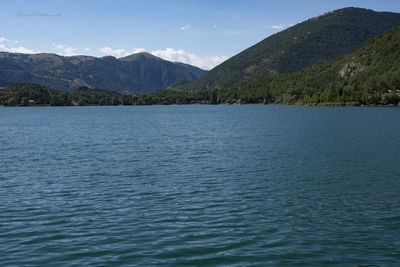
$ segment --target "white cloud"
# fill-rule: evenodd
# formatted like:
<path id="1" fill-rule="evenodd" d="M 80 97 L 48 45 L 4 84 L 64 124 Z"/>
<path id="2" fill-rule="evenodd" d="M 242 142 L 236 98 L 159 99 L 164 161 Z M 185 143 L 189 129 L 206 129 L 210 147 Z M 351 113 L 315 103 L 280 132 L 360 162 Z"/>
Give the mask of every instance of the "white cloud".
<path id="1" fill-rule="evenodd" d="M 132 54 L 145 52 L 146 50 L 143 48 L 134 48 Z"/>
<path id="2" fill-rule="evenodd" d="M 19 42 L 20 41 L 16 41 L 10 40 L 2 36 L 0 36 L 0 50 L 7 52 L 14 53 L 24 53 L 29 54 L 38 53 L 38 52 L 21 46 L 15 47 L 10 47 L 8 46 L 14 43 L 14 44 L 18 44 Z M 3 44 L 7 42 L 8 43 L 7 47 L 5 44 Z"/>
<path id="3" fill-rule="evenodd" d="M 167 48 L 164 50 L 157 50 L 150 52 L 154 55 L 163 59 L 175 62 L 180 62 L 196 66 L 205 69 L 210 69 L 221 63 L 227 59 L 227 56 L 200 57 L 194 54 L 188 53 L 183 50 L 176 50 L 172 48 Z"/>
<path id="4" fill-rule="evenodd" d="M 77 49 L 71 47 L 60 45 L 58 45 L 54 43 L 52 43 L 53 48 L 61 52 L 60 54 L 64 56 L 70 56 L 77 55 Z"/>
<path id="5" fill-rule="evenodd" d="M 99 51 L 107 55 L 111 55 L 115 57 L 121 57 L 126 56 L 129 54 L 123 49 L 113 49 L 107 46 L 106 47 L 100 48 Z"/>
<path id="6" fill-rule="evenodd" d="M 0 43 L 3 42 L 9 41 L 7 38 L 0 36 Z"/>
<path id="7" fill-rule="evenodd" d="M 82 49 L 86 52 L 88 52 L 92 50 L 89 48 L 86 48 Z"/>
<path id="8" fill-rule="evenodd" d="M 111 47 L 105 46 L 107 47 L 100 48 L 99 51 L 107 55 L 111 55 L 118 58 L 120 57 L 124 57 L 132 54 L 144 52 L 147 51 L 143 48 L 135 48 L 131 51 L 127 51 L 124 49 L 112 49 Z"/>
<path id="9" fill-rule="evenodd" d="M 192 27 L 190 26 L 192 25 L 184 25 L 186 26 L 182 26 L 180 29 L 183 31 L 187 30 Z"/>
<path id="10" fill-rule="evenodd" d="M 218 25 L 213 25 L 214 29 L 217 29 L 218 27 Z"/>
<path id="11" fill-rule="evenodd" d="M 163 50 L 155 50 L 151 52 L 151 54 L 169 61 L 176 62 L 180 62 L 192 65 L 197 66 L 204 69 L 210 69 L 223 62 L 228 57 L 224 56 L 200 57 L 194 54 L 188 53 L 183 50 L 178 50 L 171 48 L 167 48 Z M 108 46 L 104 47 L 99 49 L 100 52 L 106 55 L 111 55 L 118 58 L 127 56 L 133 54 L 144 52 L 147 50 L 143 48 L 135 48 L 130 51 L 123 49 L 114 49 Z"/>
<path id="12" fill-rule="evenodd" d="M 38 52 L 21 46 L 17 47 L 6 47 L 5 45 L 1 44 L 0 45 L 0 49 L 7 52 L 14 53 L 22 53 L 29 54 L 40 53 Z"/>
<path id="13" fill-rule="evenodd" d="M 270 28 L 275 29 L 282 29 L 286 28 L 286 26 L 282 24 L 278 24 L 280 25 L 271 25 Z"/>

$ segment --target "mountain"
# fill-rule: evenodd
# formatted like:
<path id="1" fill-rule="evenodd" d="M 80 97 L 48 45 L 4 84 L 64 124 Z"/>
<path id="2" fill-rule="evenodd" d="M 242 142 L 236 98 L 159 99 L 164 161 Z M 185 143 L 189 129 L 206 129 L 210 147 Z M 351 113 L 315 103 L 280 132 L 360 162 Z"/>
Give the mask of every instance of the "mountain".
<path id="1" fill-rule="evenodd" d="M 210 88 L 223 88 L 257 77 L 261 77 L 281 73 L 288 73 L 297 72 L 355 51 L 363 46 L 367 41 L 400 23 L 400 13 L 379 12 L 358 8 L 344 8 L 308 20 L 271 36 L 231 58 L 209 71 L 199 79 L 191 83 L 175 86 L 176 89 L 193 90 L 198 90 Z"/>
<path id="2" fill-rule="evenodd" d="M 297 73 L 281 74 L 254 79 L 240 83 L 234 86 L 217 90 L 205 90 L 208 91 L 215 92 L 218 103 L 231 103 L 236 101 L 248 103 L 274 103 L 308 105 L 400 105 L 400 24 L 371 40 L 367 44 L 357 51 L 342 57 Z"/>
<path id="3" fill-rule="evenodd" d="M 53 54 L 23 54 L 0 52 L 0 86 L 8 85 L 13 83 L 28 82 L 37 83 L 64 91 L 70 91 L 80 86 L 94 87 L 101 88 L 111 91 L 117 91 L 123 93 L 130 93 L 134 94 L 151 92 L 166 88 L 171 84 L 182 79 L 192 81 L 200 77 L 205 71 L 193 66 L 181 63 L 175 63 L 161 59 L 148 53 L 140 53 L 117 59 L 117 58 L 110 56 L 99 58 L 88 56 L 77 56 L 65 57 Z"/>

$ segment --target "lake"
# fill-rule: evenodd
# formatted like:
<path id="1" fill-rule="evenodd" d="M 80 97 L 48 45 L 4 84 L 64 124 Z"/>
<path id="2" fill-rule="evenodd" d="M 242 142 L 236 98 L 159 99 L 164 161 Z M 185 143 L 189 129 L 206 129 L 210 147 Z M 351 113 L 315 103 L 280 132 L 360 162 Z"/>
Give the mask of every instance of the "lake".
<path id="1" fill-rule="evenodd" d="M 0 265 L 8 266 L 81 265 L 102 266 L 136 265 L 147 266 L 214 265 L 225 266 L 255 266 L 278 265 L 296 266 L 347 265 L 400 265 L 400 108 L 322 107 L 299 107 L 268 105 L 221 106 L 74 107 L 0 108 Z"/>

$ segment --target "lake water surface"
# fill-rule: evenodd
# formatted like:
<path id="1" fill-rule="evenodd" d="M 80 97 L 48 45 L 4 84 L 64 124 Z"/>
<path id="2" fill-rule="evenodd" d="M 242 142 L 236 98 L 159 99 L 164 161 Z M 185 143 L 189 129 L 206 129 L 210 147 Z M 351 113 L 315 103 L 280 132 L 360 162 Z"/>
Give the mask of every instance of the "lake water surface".
<path id="1" fill-rule="evenodd" d="M 349 108 L 303 107 L 249 105 L 245 106 L 196 106 L 0 108 L 0 266 L 42 266 L 57 265 L 80 266 L 109 266 L 130 265 L 153 266 L 208 265 L 235 266 L 298 265 L 307 266 L 336 265 L 400 265 L 400 108 Z"/>

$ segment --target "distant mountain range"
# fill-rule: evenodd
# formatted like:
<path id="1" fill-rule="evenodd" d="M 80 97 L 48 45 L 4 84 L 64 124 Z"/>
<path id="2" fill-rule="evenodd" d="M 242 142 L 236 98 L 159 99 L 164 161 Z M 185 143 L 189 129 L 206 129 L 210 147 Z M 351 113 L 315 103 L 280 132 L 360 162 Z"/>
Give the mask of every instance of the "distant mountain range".
<path id="1" fill-rule="evenodd" d="M 263 77 L 281 73 L 291 73 L 300 71 L 355 51 L 365 45 L 367 41 L 400 23 L 400 14 L 387 12 L 375 12 L 371 10 L 356 8 L 343 8 L 305 21 L 269 37 L 229 59 L 213 69 L 194 82 L 174 85 L 174 89 L 187 90 L 199 90 L 211 88 L 225 88 L 256 77 Z"/>
<path id="2" fill-rule="evenodd" d="M 133 94 L 153 92 L 167 87 L 173 83 L 181 80 L 194 81 L 207 71 L 193 66 L 181 63 L 175 63 L 161 59 L 148 53 L 140 53 L 117 59 L 117 58 L 110 56 L 99 58 L 88 56 L 77 56 L 65 57 L 53 54 L 23 54 L 0 52 L 0 86 L 6 86 L 14 83 L 27 82 L 31 82 L 40 84 L 64 91 L 70 91 L 81 86 L 85 86 L 95 88 L 100 88 L 111 91 L 116 91 L 122 93 Z"/>

